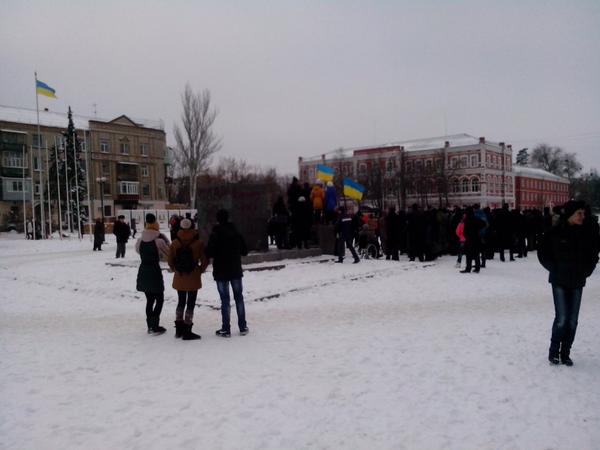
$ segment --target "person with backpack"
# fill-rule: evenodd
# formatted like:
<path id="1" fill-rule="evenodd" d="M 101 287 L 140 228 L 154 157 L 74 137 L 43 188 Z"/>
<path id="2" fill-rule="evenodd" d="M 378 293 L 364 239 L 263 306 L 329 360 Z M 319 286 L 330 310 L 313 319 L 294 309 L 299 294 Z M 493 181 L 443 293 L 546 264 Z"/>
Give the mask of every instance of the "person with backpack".
<path id="1" fill-rule="evenodd" d="M 209 264 L 204 252 L 204 243 L 199 238 L 197 230 L 192 228 L 192 220 L 183 218 L 180 223 L 180 229 L 175 240 L 171 243 L 168 260 L 169 267 L 174 271 L 172 287 L 178 291 L 178 304 L 176 310 L 176 318 L 175 322 L 176 332 L 175 337 L 185 340 L 191 340 L 200 339 L 200 336 L 192 332 L 194 310 L 198 291 L 202 286 L 201 275 Z"/>
<path id="2" fill-rule="evenodd" d="M 154 214 L 148 213 L 146 216 L 146 224 L 141 236 L 136 243 L 136 251 L 140 255 L 141 261 L 138 271 L 136 283 L 136 290 L 144 293 L 146 297 L 146 316 L 147 330 L 148 334 L 155 335 L 163 334 L 167 329 L 159 325 L 161 313 L 164 301 L 164 285 L 163 278 L 160 266 L 160 261 L 166 261 L 169 253 L 169 241 L 159 230 L 159 225 Z"/>
<path id="3" fill-rule="evenodd" d="M 208 242 L 206 252 L 208 257 L 212 258 L 213 276 L 216 282 L 221 302 L 222 327 L 216 331 L 216 335 L 222 337 L 231 337 L 230 322 L 230 300 L 229 285 L 231 285 L 235 302 L 240 335 L 246 335 L 249 331 L 246 320 L 242 281 L 243 274 L 241 262 L 241 257 L 249 254 L 243 237 L 229 220 L 228 210 L 220 209 L 216 216 L 218 223 L 213 229 Z"/>

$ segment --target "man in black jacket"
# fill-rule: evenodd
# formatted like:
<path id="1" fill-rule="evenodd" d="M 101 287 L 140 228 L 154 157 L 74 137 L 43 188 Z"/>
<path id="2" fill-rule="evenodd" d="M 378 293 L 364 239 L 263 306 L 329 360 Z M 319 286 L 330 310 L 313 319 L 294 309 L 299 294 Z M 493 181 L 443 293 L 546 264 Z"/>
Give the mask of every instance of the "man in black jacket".
<path id="1" fill-rule="evenodd" d="M 348 248 L 351 252 L 354 259 L 354 263 L 359 263 L 360 260 L 356 251 L 353 245 L 353 241 L 354 231 L 352 219 L 346 212 L 345 207 L 339 207 L 339 218 L 335 225 L 335 230 L 338 248 L 338 263 L 342 263 L 345 255 L 345 248 Z"/>
<path id="2" fill-rule="evenodd" d="M 558 225 L 550 229 L 545 235 L 538 251 L 538 258 L 541 263 L 549 272 L 549 283 L 551 283 L 555 308 L 555 317 L 552 328 L 551 342 L 549 352 L 549 360 L 552 365 L 561 362 L 568 366 L 572 366 L 573 362 L 570 357 L 570 352 L 576 332 L 583 287 L 597 264 L 600 245 L 600 237 L 597 223 L 593 224 L 584 223 L 585 215 L 583 202 L 569 201 L 563 207 L 563 214 Z"/>
<path id="3" fill-rule="evenodd" d="M 125 217 L 124 215 L 120 215 L 117 220 L 114 224 L 113 229 L 113 233 L 116 237 L 117 247 L 116 254 L 116 258 L 125 257 L 126 245 L 131 233 L 129 225 L 124 221 Z"/>
<path id="4" fill-rule="evenodd" d="M 213 229 L 206 248 L 206 255 L 212 259 L 213 275 L 216 282 L 221 301 L 222 328 L 216 331 L 216 336 L 231 337 L 230 324 L 230 302 L 229 285 L 231 285 L 236 306 L 240 335 L 247 335 L 249 331 L 246 323 L 242 281 L 243 274 L 241 262 L 241 256 L 248 255 L 247 247 L 242 235 L 238 232 L 233 224 L 229 222 L 228 210 L 222 209 L 217 212 L 216 218 L 218 223 Z"/>

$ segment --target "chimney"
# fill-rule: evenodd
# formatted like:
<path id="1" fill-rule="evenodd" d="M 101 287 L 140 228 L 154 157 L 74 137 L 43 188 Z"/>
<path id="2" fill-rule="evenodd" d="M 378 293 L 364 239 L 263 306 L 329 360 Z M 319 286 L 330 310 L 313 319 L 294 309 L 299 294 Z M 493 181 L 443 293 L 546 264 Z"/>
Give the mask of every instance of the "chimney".
<path id="1" fill-rule="evenodd" d="M 299 157 L 298 160 L 299 163 L 302 163 L 303 159 L 302 157 Z"/>
<path id="2" fill-rule="evenodd" d="M 499 142 L 499 145 L 502 149 L 503 151 L 505 147 L 505 143 L 503 142 Z"/>
<path id="3" fill-rule="evenodd" d="M 512 145 L 510 144 L 507 145 L 508 150 L 512 152 Z"/>
<path id="4" fill-rule="evenodd" d="M 325 154 L 322 154 L 321 157 L 322 161 L 325 162 Z"/>
<path id="5" fill-rule="evenodd" d="M 479 143 L 481 144 L 485 144 L 485 137 L 479 137 Z"/>
<path id="6" fill-rule="evenodd" d="M 449 141 L 445 141 L 444 146 L 445 148 L 449 148 L 450 146 L 450 145 Z"/>

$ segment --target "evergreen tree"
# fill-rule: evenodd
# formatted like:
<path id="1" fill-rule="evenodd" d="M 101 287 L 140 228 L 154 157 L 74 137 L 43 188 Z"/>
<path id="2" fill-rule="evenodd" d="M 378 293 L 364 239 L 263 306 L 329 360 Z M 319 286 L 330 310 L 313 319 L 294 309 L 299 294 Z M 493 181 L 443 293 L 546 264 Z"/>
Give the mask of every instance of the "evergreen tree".
<path id="1" fill-rule="evenodd" d="M 528 148 L 524 148 L 520 150 L 519 150 L 517 154 L 516 161 L 516 165 L 523 166 L 528 166 L 529 164 L 529 159 Z"/>
<path id="2" fill-rule="evenodd" d="M 70 212 L 70 220 L 73 226 L 73 230 L 78 230 L 77 220 L 78 216 L 84 224 L 87 220 L 87 215 L 83 203 L 86 197 L 85 156 L 82 150 L 81 142 L 78 136 L 73 123 L 71 108 L 68 108 L 68 126 L 62 137 L 64 145 L 55 146 L 51 149 L 50 160 L 50 191 L 53 199 L 58 203 L 58 194 L 60 189 L 60 202 L 63 215 Z M 79 197 L 79 216 L 77 209 Z M 57 183 L 57 171 L 59 180 Z"/>

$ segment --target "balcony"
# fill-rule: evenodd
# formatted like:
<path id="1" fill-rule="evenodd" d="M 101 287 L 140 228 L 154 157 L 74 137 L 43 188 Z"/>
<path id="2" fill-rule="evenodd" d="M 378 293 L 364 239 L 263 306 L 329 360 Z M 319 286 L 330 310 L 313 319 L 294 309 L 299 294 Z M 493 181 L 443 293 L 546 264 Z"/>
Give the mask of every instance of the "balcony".
<path id="1" fill-rule="evenodd" d="M 119 181 L 118 184 L 118 195 L 117 199 L 120 201 L 139 201 L 139 182 L 127 181 Z"/>

